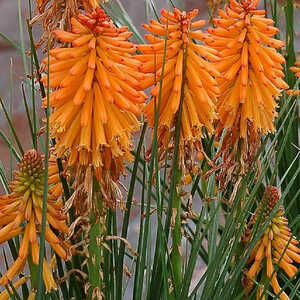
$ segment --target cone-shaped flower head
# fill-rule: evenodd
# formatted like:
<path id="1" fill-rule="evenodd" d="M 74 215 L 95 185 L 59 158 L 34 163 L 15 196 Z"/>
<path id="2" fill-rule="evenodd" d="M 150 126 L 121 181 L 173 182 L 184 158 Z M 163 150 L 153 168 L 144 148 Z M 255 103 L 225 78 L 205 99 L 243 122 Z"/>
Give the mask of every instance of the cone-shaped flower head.
<path id="1" fill-rule="evenodd" d="M 216 55 L 217 51 L 204 45 L 196 44 L 195 40 L 206 40 L 206 34 L 196 29 L 203 26 L 205 22 L 201 20 L 193 22 L 192 21 L 199 11 L 195 9 L 189 13 L 175 9 L 172 13 L 163 9 L 161 13 L 160 23 L 151 19 L 150 25 L 143 24 L 144 28 L 151 33 L 144 36 L 151 43 L 147 45 L 138 45 L 137 48 L 145 54 L 136 57 L 144 63 L 141 69 L 144 73 L 155 73 L 142 82 L 143 87 L 147 88 L 155 84 L 151 91 L 152 98 L 144 110 L 147 120 L 152 128 L 154 127 L 155 113 L 161 88 L 161 98 L 158 125 L 159 155 L 161 160 L 164 160 L 164 152 L 170 146 L 169 153 L 174 145 L 174 130 L 179 110 L 181 97 L 183 97 L 182 115 L 180 127 L 180 150 L 179 163 L 184 172 L 191 169 L 197 154 L 201 149 L 202 128 L 206 128 L 208 132 L 213 133 L 213 122 L 216 118 L 215 109 L 216 95 L 220 92 L 215 77 L 219 75 L 210 61 L 216 62 L 220 60 Z M 166 47 L 166 55 L 164 60 L 164 51 Z M 160 89 L 160 79 L 163 83 Z"/>
<path id="2" fill-rule="evenodd" d="M 77 19 L 72 17 L 72 32 L 58 30 L 54 31 L 60 41 L 72 43 L 72 47 L 51 49 L 50 54 L 49 68 L 50 76 L 50 88 L 55 89 L 50 95 L 50 105 L 54 110 L 50 117 L 50 124 L 52 136 L 56 139 L 56 148 L 59 158 L 66 153 L 69 157 L 69 166 L 93 166 L 97 172 L 97 176 L 103 176 L 102 171 L 108 171 L 112 173 L 112 177 L 116 179 L 124 169 L 123 160 L 132 160 L 131 152 L 132 148 L 131 135 L 140 128 L 136 117 L 140 112 L 140 106 L 146 99 L 144 92 L 138 90 L 138 80 L 144 76 L 138 72 L 142 64 L 131 55 L 137 50 L 132 43 L 127 41 L 131 34 L 126 27 L 116 28 L 103 10 L 99 8 L 92 13 L 84 15 L 80 14 Z M 48 79 L 46 75 L 42 80 L 47 86 Z M 45 58 L 46 69 L 48 63 Z"/>
<path id="3" fill-rule="evenodd" d="M 257 243 L 249 258 L 248 262 L 250 265 L 245 282 L 248 292 L 250 292 L 254 284 L 254 283 L 251 279 L 256 279 L 262 270 L 265 270 L 267 276 L 270 280 L 270 284 L 275 294 L 279 293 L 280 289 L 277 278 L 277 274 L 274 270 L 274 265 L 278 265 L 290 278 L 294 277 L 297 271 L 297 267 L 294 266 L 294 262 L 300 263 L 300 250 L 297 246 L 298 242 L 292 235 L 287 220 L 284 215 L 284 210 L 282 206 L 280 206 L 268 225 L 264 233 Z M 260 228 L 268 218 L 279 200 L 279 194 L 276 187 L 268 186 L 265 191 L 262 201 L 250 221 L 243 240 L 245 242 L 250 242 L 250 237 L 255 223 L 261 218 L 260 224 Z M 289 299 L 287 295 L 283 292 L 278 296 L 282 299 Z"/>
<path id="4" fill-rule="evenodd" d="M 238 2 L 234 0 L 230 0 L 230 5 L 224 10 L 219 10 L 219 18 L 213 18 L 214 28 L 207 28 L 211 38 L 206 39 L 206 44 L 218 51 L 222 61 L 215 63 L 215 67 L 223 76 L 218 81 L 221 92 L 218 101 L 217 109 L 219 120 L 216 132 L 217 139 L 221 137 L 222 132 L 226 128 L 226 135 L 221 149 L 225 159 L 234 164 L 235 157 L 238 152 L 237 147 L 241 147 L 243 165 L 245 169 L 253 158 L 258 147 L 261 135 L 266 134 L 275 130 L 273 122 L 276 115 L 276 100 L 280 97 L 282 89 L 287 89 L 288 85 L 283 80 L 284 75 L 282 65 L 285 61 L 282 55 L 275 50 L 284 47 L 284 42 L 272 38 L 279 30 L 273 26 L 273 20 L 265 18 L 265 11 L 256 9 L 259 1 L 250 0 Z M 243 143 L 238 143 L 241 138 Z"/>
<path id="5" fill-rule="evenodd" d="M 14 173 L 14 179 L 10 186 L 11 194 L 0 196 L 0 243 L 3 243 L 18 235 L 22 234 L 18 256 L 16 260 L 0 280 L 0 285 L 6 285 L 13 279 L 15 275 L 22 271 L 26 262 L 28 256 L 30 256 L 34 264 L 38 265 L 39 261 L 39 250 L 38 233 L 40 232 L 42 220 L 43 178 L 44 174 L 43 163 L 41 155 L 33 149 L 26 152 L 19 165 L 19 170 Z M 62 202 L 57 200 L 52 193 L 48 193 L 47 210 L 46 239 L 57 254 L 64 260 L 68 259 L 68 245 L 64 243 L 62 239 L 54 234 L 50 227 L 50 225 L 58 231 L 62 235 L 68 233 L 68 227 L 66 223 L 67 216 L 62 211 Z M 47 291 L 57 287 L 52 277 L 48 264 L 45 259 L 44 264 L 44 273 L 43 275 Z"/>

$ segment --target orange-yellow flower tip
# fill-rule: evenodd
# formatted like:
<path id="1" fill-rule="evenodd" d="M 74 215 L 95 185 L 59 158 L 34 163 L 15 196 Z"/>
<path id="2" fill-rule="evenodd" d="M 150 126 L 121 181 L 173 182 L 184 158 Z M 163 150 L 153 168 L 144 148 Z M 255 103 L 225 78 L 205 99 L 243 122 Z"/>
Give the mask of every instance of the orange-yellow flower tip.
<path id="1" fill-rule="evenodd" d="M 295 76 L 299 78 L 300 76 L 300 61 L 296 61 L 295 66 L 291 67 L 290 66 L 290 70 L 295 74 Z"/>
<path id="2" fill-rule="evenodd" d="M 52 290 L 56 290 L 57 288 L 57 286 L 55 282 L 53 277 L 52 272 L 49 265 L 46 260 L 45 258 L 43 261 L 43 280 L 45 284 L 45 288 L 47 292 L 51 292 Z"/>
<path id="3" fill-rule="evenodd" d="M 160 107 L 158 123 L 159 149 L 159 154 L 162 159 L 164 151 L 169 147 L 169 154 L 174 145 L 174 130 L 181 100 L 182 100 L 182 110 L 180 144 L 180 154 L 179 161 L 184 174 L 192 173 L 193 164 L 197 159 L 197 154 L 201 149 L 202 132 L 204 128 L 211 134 L 214 130 L 213 122 L 217 117 L 215 111 L 216 98 L 220 92 L 216 78 L 221 74 L 213 67 L 212 62 L 219 61 L 218 51 L 202 44 L 196 44 L 195 40 L 205 41 L 208 36 L 198 29 L 206 23 L 202 20 L 193 21 L 199 10 L 187 12 L 175 9 L 171 12 L 164 9 L 161 12 L 160 22 L 153 20 L 143 26 L 150 34 L 146 34 L 145 37 L 149 44 L 136 46 L 143 53 L 136 58 L 143 63 L 141 70 L 146 76 L 140 85 L 144 88 L 152 87 L 150 93 L 152 97 L 150 101 L 144 108 L 145 116 L 151 127 L 154 127 L 155 112 L 158 107 L 158 101 L 160 97 Z M 162 79 L 162 86 L 159 84 Z M 166 53 L 164 58 L 165 49 Z"/>
<path id="4" fill-rule="evenodd" d="M 13 279 L 15 275 L 22 271 L 26 262 L 26 259 L 21 259 L 19 256 L 12 265 L 4 274 L 0 280 L 0 285 L 8 285 Z"/>
<path id="5" fill-rule="evenodd" d="M 138 83 L 144 75 L 139 72 L 143 63 L 135 59 L 136 46 L 127 40 L 132 36 L 127 27 L 117 28 L 101 8 L 97 8 L 85 14 L 81 14 L 71 19 L 72 27 L 71 32 L 57 30 L 53 31 L 61 41 L 72 43 L 72 47 L 64 48 L 55 48 L 50 51 L 49 70 L 50 87 L 56 89 L 50 93 L 50 106 L 55 109 L 50 118 L 51 135 L 56 139 L 56 148 L 58 157 L 68 155 L 68 165 L 73 166 L 74 173 L 80 167 L 92 166 L 94 170 L 98 169 L 97 173 L 114 173 L 116 179 L 125 170 L 122 163 L 113 172 L 104 168 L 104 163 L 107 159 L 105 148 L 109 148 L 114 163 L 112 165 L 119 163 L 119 158 L 132 160 L 130 152 L 132 148 L 131 136 L 139 127 L 139 123 L 135 115 L 140 115 L 141 106 L 145 101 L 146 97 Z M 46 59 L 44 64 L 47 69 L 48 60 Z M 47 75 L 43 81 L 47 84 Z"/>
<path id="6" fill-rule="evenodd" d="M 34 289 L 33 288 L 30 292 L 27 300 L 35 300 L 36 298 L 36 290 Z"/>
<path id="7" fill-rule="evenodd" d="M 266 229 L 263 235 L 257 243 L 260 246 L 255 247 L 250 256 L 248 261 L 249 263 L 253 262 L 247 274 L 251 278 L 256 278 L 261 269 L 265 268 L 267 277 L 271 278 L 271 285 L 276 295 L 280 290 L 280 289 L 277 279 L 277 275 L 274 271 L 274 263 L 278 265 L 290 278 L 293 278 L 297 272 L 297 267 L 293 265 L 293 262 L 300 262 L 300 250 L 297 246 L 299 242 L 291 236 L 288 226 L 288 222 L 284 215 L 283 207 L 280 206 Z M 261 224 L 267 219 L 277 204 L 280 198 L 277 188 L 272 186 L 267 186 L 263 198 L 255 213 L 251 218 L 247 229 L 245 235 L 249 236 L 256 221 L 261 213 L 263 217 Z M 248 289 L 252 289 L 253 284 L 246 280 Z M 283 295 L 281 299 L 288 299 L 286 294 L 281 294 Z M 249 242 L 247 237 L 244 241 Z"/>
<path id="8" fill-rule="evenodd" d="M 286 94 L 287 92 L 287 95 L 291 96 L 289 95 L 291 95 L 295 97 L 298 97 L 300 94 L 300 90 L 287 90 Z"/>
<path id="9" fill-rule="evenodd" d="M 10 287 L 6 287 L 9 289 L 4 291 L 0 293 L 0 300 L 9 300 L 10 298 L 10 294 L 13 294 L 13 289 Z M 18 288 L 24 284 L 28 279 L 30 277 L 25 277 L 25 276 L 21 278 L 14 283 L 13 284 L 14 290 L 18 290 Z"/>
<path id="10" fill-rule="evenodd" d="M 44 170 L 42 156 L 35 150 L 27 151 L 19 164 L 18 170 L 14 172 L 14 180 L 10 183 L 11 194 L 0 196 L 0 244 L 22 233 L 22 236 L 17 258 L 0 280 L 0 285 L 7 285 L 9 281 L 13 280 L 14 276 L 22 271 L 27 260 L 28 255 L 30 255 L 34 264 L 38 264 L 39 258 L 39 248 L 37 235 L 39 234 L 42 220 L 42 210 L 43 184 Z M 48 192 L 46 216 L 47 220 L 46 231 L 46 239 L 50 244 L 55 252 L 63 259 L 69 259 L 68 250 L 64 245 L 64 241 L 57 237 L 51 230 L 49 224 L 58 231 L 61 237 L 69 231 L 66 222 L 67 217 L 62 211 L 62 202 L 55 197 L 54 193 Z M 57 171 L 50 163 L 49 168 L 49 176 L 54 176 Z M 50 184 L 56 183 L 54 179 Z"/>

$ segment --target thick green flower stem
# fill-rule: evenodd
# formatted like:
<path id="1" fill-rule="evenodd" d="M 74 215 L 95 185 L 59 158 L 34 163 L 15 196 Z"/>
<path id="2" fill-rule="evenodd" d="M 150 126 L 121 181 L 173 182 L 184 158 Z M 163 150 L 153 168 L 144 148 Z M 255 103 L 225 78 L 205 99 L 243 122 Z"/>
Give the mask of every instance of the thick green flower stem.
<path id="1" fill-rule="evenodd" d="M 100 274 L 101 270 L 100 261 L 100 249 L 98 240 L 99 240 L 101 232 L 101 225 L 97 221 L 95 214 L 92 212 L 90 216 L 90 222 L 91 226 L 89 236 L 89 245 L 88 249 L 89 253 L 88 265 L 89 283 L 90 286 L 89 291 L 89 300 L 97 300 L 97 292 L 95 291 L 101 292 L 101 279 Z"/>
<path id="2" fill-rule="evenodd" d="M 172 294 L 176 297 L 179 293 L 181 288 L 182 280 L 182 260 L 181 241 L 182 237 L 181 232 L 181 201 L 179 193 L 179 187 L 181 180 L 181 170 L 176 170 L 177 174 L 176 175 L 176 186 L 174 196 L 172 203 L 172 218 L 173 222 L 172 239 L 172 249 L 170 257 L 172 269 L 173 277 L 173 287 L 174 289 Z"/>
<path id="3" fill-rule="evenodd" d="M 31 285 L 32 289 L 37 289 L 38 281 L 38 266 L 34 264 L 32 260 L 31 255 L 28 255 L 28 263 L 30 271 Z"/>

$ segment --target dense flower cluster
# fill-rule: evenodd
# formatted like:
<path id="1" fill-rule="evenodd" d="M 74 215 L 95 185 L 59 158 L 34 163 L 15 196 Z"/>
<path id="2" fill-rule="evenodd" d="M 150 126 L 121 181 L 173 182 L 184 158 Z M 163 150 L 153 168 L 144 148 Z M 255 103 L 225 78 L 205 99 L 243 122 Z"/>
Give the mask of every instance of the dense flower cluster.
<path id="1" fill-rule="evenodd" d="M 258 277 L 262 270 L 266 270 L 266 274 L 268 278 L 275 294 L 278 294 L 281 289 L 277 279 L 277 274 L 274 268 L 274 264 L 277 264 L 290 278 L 294 277 L 297 271 L 297 267 L 292 264 L 295 262 L 300 263 L 300 250 L 297 246 L 299 242 L 293 237 L 288 225 L 288 221 L 284 215 L 284 210 L 281 205 L 271 220 L 262 236 L 258 241 L 254 249 L 250 255 L 248 262 L 251 266 L 247 272 L 247 276 L 245 283 L 248 293 L 250 292 L 254 284 L 253 279 L 258 281 Z M 261 227 L 267 219 L 276 205 L 279 199 L 278 189 L 275 187 L 270 186 L 266 188 L 265 193 L 260 206 L 257 209 L 250 221 L 243 241 L 249 243 L 253 225 L 257 222 L 258 218 L 262 217 Z M 290 299 L 283 291 L 280 295 L 280 299 Z M 258 289 L 258 294 L 261 293 L 261 289 Z M 260 283 L 264 286 L 264 281 Z"/>
<path id="2" fill-rule="evenodd" d="M 61 42 L 72 43 L 71 48 L 55 48 L 50 51 L 49 71 L 50 75 L 49 82 L 49 87 L 55 89 L 50 95 L 50 105 L 54 110 L 50 117 L 51 134 L 56 140 L 56 150 L 59 157 L 65 154 L 69 156 L 68 164 L 76 168 L 82 166 L 93 166 L 98 179 L 104 178 L 109 173 L 115 181 L 124 169 L 123 159 L 131 161 L 132 157 L 130 152 L 132 149 L 131 134 L 139 129 L 139 123 L 135 115 L 139 115 L 141 106 L 147 98 L 143 91 L 139 91 L 139 80 L 144 76 L 138 72 L 142 64 L 131 55 L 137 50 L 133 43 L 127 41 L 131 34 L 126 27 L 116 28 L 101 8 L 91 14 L 87 13 L 71 19 L 72 27 L 72 32 L 59 30 L 53 31 Z M 45 76 L 41 80 L 46 86 L 49 78 Z M 44 62 L 46 69 L 48 64 L 46 58 Z"/>
<path id="3" fill-rule="evenodd" d="M 43 182 L 44 172 L 42 158 L 40 154 L 34 150 L 30 150 L 25 153 L 19 166 L 19 170 L 15 172 L 15 178 L 10 185 L 11 193 L 7 195 L 0 196 L 0 242 L 2 243 L 23 233 L 23 237 L 21 241 L 17 259 L 2 277 L 0 280 L 0 285 L 7 285 L 13 279 L 15 275 L 22 271 L 29 255 L 33 263 L 38 266 L 39 260 L 39 251 L 38 234 L 41 228 L 42 220 Z M 67 260 L 69 257 L 68 250 L 69 246 L 58 236 L 53 231 L 50 226 L 62 235 L 67 234 L 69 229 L 66 223 L 67 217 L 62 211 L 62 199 L 58 200 L 51 191 L 49 192 L 47 202 L 47 218 L 46 233 L 45 237 L 52 248 L 62 259 Z M 44 260 L 43 276 L 47 292 L 56 287 L 50 268 L 46 260 Z M 51 179 L 54 174 L 51 175 L 49 184 L 52 184 Z"/>
<path id="4" fill-rule="evenodd" d="M 184 173 L 192 171 L 196 154 L 202 151 L 201 140 L 204 127 L 210 133 L 214 132 L 213 122 L 216 118 L 215 106 L 219 89 L 215 78 L 221 74 L 213 67 L 211 62 L 217 62 L 221 59 L 216 56 L 217 51 L 205 45 L 196 44 L 195 40 L 206 41 L 206 35 L 200 30 L 193 30 L 204 25 L 205 21 L 201 20 L 192 22 L 199 10 L 187 12 L 174 9 L 173 13 L 162 9 L 161 23 L 151 20 L 149 25 L 143 24 L 144 28 L 151 33 L 144 36 L 151 44 L 136 46 L 143 54 L 136 57 L 144 63 L 141 69 L 144 73 L 154 73 L 154 75 L 147 77 L 142 84 L 145 89 L 155 84 L 150 93 L 152 97 L 144 110 L 147 120 L 152 128 L 154 127 L 155 113 L 158 108 L 158 100 L 161 93 L 161 97 L 158 124 L 159 156 L 160 160 L 164 161 L 164 154 L 167 149 L 171 153 L 174 146 L 175 126 L 178 115 L 181 97 L 183 99 L 181 125 L 179 164 Z M 164 63 L 164 51 L 166 47 L 165 64 Z"/>
<path id="5" fill-rule="evenodd" d="M 285 61 L 284 57 L 275 50 L 284 47 L 284 42 L 272 38 L 279 30 L 273 26 L 274 21 L 265 17 L 265 11 L 255 9 L 259 1 L 243 1 L 239 3 L 235 0 L 231 0 L 229 6 L 224 10 L 219 10 L 219 17 L 212 20 L 216 28 L 207 28 L 210 35 L 206 40 L 207 45 L 218 51 L 221 61 L 214 64 L 215 68 L 223 75 L 217 79 L 220 92 L 217 108 L 219 120 L 216 130 L 216 138 L 219 140 L 225 128 L 226 133 L 219 156 L 223 154 L 225 177 L 231 178 L 233 170 L 227 172 L 235 164 L 240 151 L 241 155 L 239 173 L 243 173 L 251 164 L 260 143 L 261 134 L 267 134 L 274 131 L 274 119 L 276 115 L 276 99 L 279 99 L 282 90 L 289 88 L 283 79 L 284 75 L 282 65 Z"/>

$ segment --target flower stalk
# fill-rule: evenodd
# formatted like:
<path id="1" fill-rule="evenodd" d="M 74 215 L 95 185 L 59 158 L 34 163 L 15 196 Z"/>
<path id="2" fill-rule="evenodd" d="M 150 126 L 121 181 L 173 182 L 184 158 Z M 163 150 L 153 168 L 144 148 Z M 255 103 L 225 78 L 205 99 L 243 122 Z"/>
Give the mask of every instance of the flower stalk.
<path id="1" fill-rule="evenodd" d="M 181 228 L 181 203 L 180 190 L 179 186 L 181 181 L 181 170 L 176 169 L 175 181 L 175 185 L 176 185 L 175 189 L 174 196 L 172 203 L 172 218 L 173 224 L 170 225 L 174 227 L 171 234 L 172 236 L 172 251 L 170 257 L 172 267 L 174 290 L 176 296 L 181 289 L 182 279 L 182 258 L 181 243 L 182 239 Z"/>
<path id="2" fill-rule="evenodd" d="M 97 220 L 96 216 L 93 211 L 90 215 L 90 227 L 91 225 L 89 236 L 89 245 L 88 249 L 89 255 L 88 263 L 89 277 L 89 285 L 90 283 L 89 292 L 89 299 L 97 299 L 96 295 L 97 291 L 101 293 L 101 284 L 102 280 L 101 279 L 99 270 L 100 266 L 100 251 L 98 243 L 98 238 L 101 232 L 100 224 Z"/>

